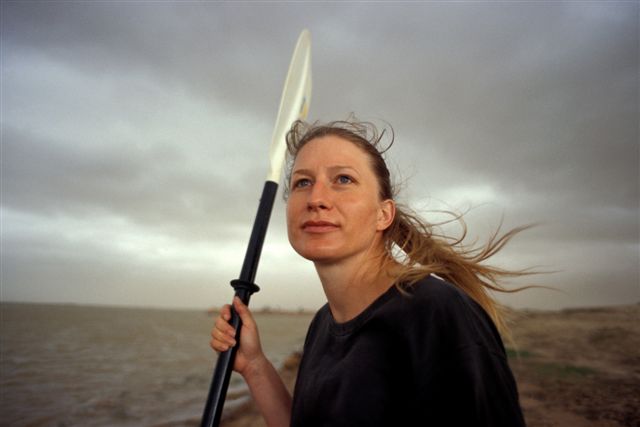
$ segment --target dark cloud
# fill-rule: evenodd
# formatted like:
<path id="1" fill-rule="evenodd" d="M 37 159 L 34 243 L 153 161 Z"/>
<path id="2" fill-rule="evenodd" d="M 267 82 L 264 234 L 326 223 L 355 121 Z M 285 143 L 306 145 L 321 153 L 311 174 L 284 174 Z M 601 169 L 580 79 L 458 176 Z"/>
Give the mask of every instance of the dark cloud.
<path id="1" fill-rule="evenodd" d="M 96 247 L 90 238 L 79 238 L 75 246 L 54 243 L 73 227 L 112 226 L 114 239 L 125 239 L 128 232 L 150 241 L 159 236 L 175 246 L 213 248 L 242 247 L 252 220 L 264 173 L 268 140 L 295 37 L 304 26 L 312 31 L 314 91 L 310 118 L 341 119 L 352 111 L 362 118 L 393 124 L 397 141 L 389 154 L 400 181 L 406 180 L 405 200 L 419 204 L 442 200 L 482 206 L 470 214 L 470 226 L 490 230 L 504 214 L 507 226 L 539 221 L 545 224 L 523 235 L 511 259 L 533 260 L 568 273 L 556 279 L 580 284 L 585 264 L 574 254 L 588 251 L 589 265 L 601 268 L 593 277 L 614 276 L 620 290 L 618 301 L 627 301 L 638 281 L 639 238 L 638 57 L 638 4 L 633 2 L 403 3 L 338 3 L 2 2 L 2 142 L 3 286 L 13 289 L 47 276 L 42 266 L 56 264 L 57 286 L 73 281 L 73 265 L 100 272 L 101 282 L 133 283 L 135 264 L 130 252 L 119 252 L 118 242 Z M 282 202 L 278 202 L 270 235 L 280 245 L 286 244 Z M 602 293 L 596 284 L 576 302 L 596 301 Z M 132 270 L 110 273 L 108 265 L 130 265 Z M 617 248 L 601 258 L 594 257 L 600 247 Z M 152 284 L 154 275 L 144 275 L 143 283 Z M 64 224 L 49 221 L 57 217 L 70 219 Z M 617 301 L 614 291 L 601 301 Z M 43 230 L 44 223 L 59 230 Z"/>
<path id="2" fill-rule="evenodd" d="M 31 213 L 45 217 L 54 215 L 87 217 L 109 215 L 126 219 L 152 231 L 195 240 L 230 237 L 238 228 L 243 229 L 252 218 L 253 212 L 244 212 L 243 199 L 256 198 L 261 189 L 238 186 L 223 176 L 218 176 L 213 168 L 209 170 L 191 170 L 182 153 L 173 145 L 154 144 L 145 150 L 132 147 L 114 146 L 109 149 L 63 144 L 50 140 L 42 141 L 36 136 L 17 132 L 9 128 L 5 130 L 3 137 L 3 157 L 10 160 L 3 165 L 2 203 L 4 208 Z M 259 182 L 255 178 L 247 182 Z M 232 198 L 229 189 L 235 193 Z"/>
<path id="3" fill-rule="evenodd" d="M 300 7 L 294 7 L 293 13 L 284 5 L 239 4 L 225 3 L 213 5 L 203 3 L 131 2 L 114 5 L 107 3 L 77 3 L 26 2 L 6 8 L 4 37 L 8 48 L 6 55 L 11 56 L 14 50 L 31 51 L 71 64 L 87 73 L 112 74 L 141 70 L 152 78 L 164 80 L 167 84 L 183 86 L 197 97 L 220 99 L 224 103 L 254 111 L 273 111 L 277 106 L 277 101 L 287 68 L 290 54 L 297 34 L 272 22 L 291 20 L 300 31 L 308 20 Z"/>

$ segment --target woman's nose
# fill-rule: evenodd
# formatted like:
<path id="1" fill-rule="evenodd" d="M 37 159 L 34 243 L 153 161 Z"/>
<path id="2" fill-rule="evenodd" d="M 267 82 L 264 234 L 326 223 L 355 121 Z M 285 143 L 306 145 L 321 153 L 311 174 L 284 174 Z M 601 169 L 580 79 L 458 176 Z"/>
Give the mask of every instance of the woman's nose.
<path id="1" fill-rule="evenodd" d="M 329 209 L 331 205 L 330 189 L 326 185 L 321 182 L 316 181 L 313 185 L 308 197 L 307 206 L 309 210 L 325 209 Z"/>

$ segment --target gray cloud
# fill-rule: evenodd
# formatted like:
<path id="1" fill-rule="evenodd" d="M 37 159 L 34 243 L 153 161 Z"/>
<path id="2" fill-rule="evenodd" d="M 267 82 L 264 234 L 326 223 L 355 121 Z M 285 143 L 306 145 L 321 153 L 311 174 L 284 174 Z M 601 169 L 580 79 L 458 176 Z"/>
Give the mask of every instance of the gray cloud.
<path id="1" fill-rule="evenodd" d="M 101 290 L 110 282 L 127 283 L 135 297 L 122 299 L 123 291 L 81 294 L 86 302 L 135 300 L 140 304 L 170 304 L 145 292 L 156 280 L 168 294 L 179 295 L 170 284 L 192 280 L 193 302 L 210 295 L 202 278 L 216 274 L 231 280 L 250 227 L 266 166 L 267 146 L 293 42 L 303 26 L 312 29 L 314 89 L 311 118 L 343 118 L 353 110 L 360 118 L 389 121 L 396 131 L 396 143 L 389 154 L 401 180 L 407 180 L 404 200 L 431 208 L 440 200 L 481 206 L 468 215 L 471 229 L 489 231 L 504 213 L 507 226 L 539 221 L 545 224 L 523 235 L 506 260 L 542 264 L 565 272 L 542 281 L 562 280 L 573 293 L 558 304 L 596 304 L 637 300 L 639 279 L 638 4 L 630 2 L 576 3 L 312 3 L 5 2 L 2 6 L 2 156 L 3 298 L 45 299 L 53 293 L 33 287 L 48 277 L 60 277 L 50 288 L 64 287 L 69 295 L 94 272 L 99 272 Z M 278 255 L 287 242 L 281 203 L 277 205 L 269 237 L 275 243 L 262 266 L 265 279 L 273 281 L 283 264 L 307 273 L 306 280 L 315 280 L 288 251 Z M 596 282 L 604 277 L 617 277 L 605 299 Z M 162 256 L 135 256 L 137 250 L 153 251 L 157 244 L 170 252 Z M 186 266 L 191 256 L 197 266 L 180 276 L 166 265 Z M 581 292 L 585 266 L 590 267 L 589 292 Z M 543 305 L 544 299 L 525 298 L 516 304 Z M 94 236 L 87 231 L 93 224 L 106 230 Z M 74 234 L 71 244 L 62 237 Z M 265 296 L 266 305 L 278 305 Z M 219 255 L 227 247 L 231 256 Z"/>

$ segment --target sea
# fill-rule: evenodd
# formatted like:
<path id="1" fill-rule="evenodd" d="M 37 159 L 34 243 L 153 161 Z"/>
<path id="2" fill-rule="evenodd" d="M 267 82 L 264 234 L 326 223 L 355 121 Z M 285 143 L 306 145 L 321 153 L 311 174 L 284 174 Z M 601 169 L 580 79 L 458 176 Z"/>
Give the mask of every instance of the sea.
<path id="1" fill-rule="evenodd" d="M 43 304 L 0 303 L 0 426 L 149 426 L 195 424 L 201 418 L 217 356 L 209 346 L 210 333 L 215 317 L 206 311 Z M 279 367 L 290 354 L 301 349 L 312 313 L 256 313 L 263 349 L 275 366 Z M 224 411 L 225 416 L 250 397 L 242 377 L 233 373 Z"/>

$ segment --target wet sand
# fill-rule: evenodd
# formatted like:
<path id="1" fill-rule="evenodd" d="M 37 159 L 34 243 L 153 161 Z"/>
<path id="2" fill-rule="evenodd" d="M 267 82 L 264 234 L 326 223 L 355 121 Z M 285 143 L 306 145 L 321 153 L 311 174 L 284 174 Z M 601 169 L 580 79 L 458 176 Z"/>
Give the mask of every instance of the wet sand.
<path id="1" fill-rule="evenodd" d="M 511 365 L 519 387 L 521 402 L 528 427 L 614 427 L 623 426 L 640 427 L 640 304 L 630 306 L 566 310 L 554 312 L 534 311 L 513 311 L 511 325 L 514 344 L 507 344 Z M 232 414 L 226 415 L 222 425 L 226 427 L 265 427 L 264 423 L 254 405 L 250 402 Z M 300 355 L 294 354 L 287 361 L 280 372 L 286 384 L 292 391 Z"/>

